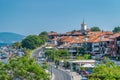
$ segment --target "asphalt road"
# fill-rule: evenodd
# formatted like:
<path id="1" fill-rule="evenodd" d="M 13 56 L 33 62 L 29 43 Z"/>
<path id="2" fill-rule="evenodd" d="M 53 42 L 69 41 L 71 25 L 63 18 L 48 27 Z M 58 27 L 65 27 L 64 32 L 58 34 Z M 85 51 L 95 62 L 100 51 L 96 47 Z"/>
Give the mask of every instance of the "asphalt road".
<path id="1" fill-rule="evenodd" d="M 36 49 L 37 50 L 33 52 L 32 57 L 38 57 L 39 55 L 39 53 L 41 53 L 43 49 L 40 47 Z"/>
<path id="2" fill-rule="evenodd" d="M 52 67 L 52 72 L 54 75 L 54 80 L 71 80 L 71 78 L 69 74 L 63 71 L 56 68 Z M 34 51 L 33 55 L 32 53 L 32 57 L 37 57 L 43 54 L 38 55 L 40 54 L 39 53 L 43 52 L 43 50 L 40 46 L 40 48 L 36 49 L 36 51 Z M 50 69 L 50 71 L 51 71 L 51 70 Z"/>
<path id="3" fill-rule="evenodd" d="M 71 78 L 69 74 L 61 70 L 57 69 L 53 67 L 52 68 L 52 72 L 54 75 L 54 80 L 71 80 Z"/>

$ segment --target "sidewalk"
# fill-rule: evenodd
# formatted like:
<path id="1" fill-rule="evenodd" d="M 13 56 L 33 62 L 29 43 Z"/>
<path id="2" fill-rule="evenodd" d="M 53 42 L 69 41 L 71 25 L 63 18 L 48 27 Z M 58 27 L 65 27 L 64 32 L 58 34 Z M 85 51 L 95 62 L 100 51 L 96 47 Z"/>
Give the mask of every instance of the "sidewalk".
<path id="1" fill-rule="evenodd" d="M 50 74 L 50 80 L 54 80 L 55 78 L 55 76 L 53 72 L 51 76 L 51 72 L 47 70 L 45 70 L 46 72 Z"/>
<path id="2" fill-rule="evenodd" d="M 52 76 L 51 80 L 54 80 L 55 78 L 55 76 L 52 72 L 52 74 L 51 78 Z"/>
<path id="3" fill-rule="evenodd" d="M 82 77 L 77 73 L 76 72 L 72 72 L 73 80 L 81 80 Z"/>

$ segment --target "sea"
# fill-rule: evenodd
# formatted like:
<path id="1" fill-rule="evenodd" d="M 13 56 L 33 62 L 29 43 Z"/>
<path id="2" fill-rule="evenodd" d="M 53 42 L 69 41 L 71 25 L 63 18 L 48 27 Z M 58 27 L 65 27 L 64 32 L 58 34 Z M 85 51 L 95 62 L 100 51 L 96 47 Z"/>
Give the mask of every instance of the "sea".
<path id="1" fill-rule="evenodd" d="M 6 46 L 10 46 L 14 43 L 0 43 L 0 47 Z"/>

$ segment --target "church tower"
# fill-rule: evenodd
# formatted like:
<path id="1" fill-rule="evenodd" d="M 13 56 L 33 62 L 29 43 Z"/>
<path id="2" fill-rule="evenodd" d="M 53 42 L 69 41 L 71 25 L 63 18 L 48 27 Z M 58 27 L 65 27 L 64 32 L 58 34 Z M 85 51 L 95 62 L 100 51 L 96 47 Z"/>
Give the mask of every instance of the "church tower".
<path id="1" fill-rule="evenodd" d="M 86 34 L 87 26 L 84 21 L 84 18 L 83 21 L 81 25 L 81 32 L 84 34 Z"/>
<path id="2" fill-rule="evenodd" d="M 81 25 L 81 31 L 86 31 L 87 30 L 87 26 L 84 21 L 84 18 L 83 21 Z"/>

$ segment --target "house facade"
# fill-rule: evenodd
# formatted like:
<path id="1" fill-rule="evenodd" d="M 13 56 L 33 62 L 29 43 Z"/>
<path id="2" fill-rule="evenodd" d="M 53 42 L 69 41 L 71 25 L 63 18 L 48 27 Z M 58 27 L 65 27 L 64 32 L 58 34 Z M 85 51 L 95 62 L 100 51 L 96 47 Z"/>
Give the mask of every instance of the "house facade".
<path id="1" fill-rule="evenodd" d="M 73 53 L 75 55 L 81 52 L 81 50 L 80 52 L 81 48 L 85 48 L 85 53 L 89 53 L 93 55 L 103 56 L 104 55 L 114 55 L 114 57 L 117 53 L 117 55 L 119 54 L 120 56 L 120 33 L 114 34 L 112 33 L 114 32 L 109 31 L 105 31 L 93 32 L 89 30 L 88 30 L 87 26 L 84 22 L 83 20 L 83 23 L 81 25 L 81 30 L 76 31 L 68 32 L 65 34 L 59 34 L 56 32 L 54 32 L 48 35 L 50 39 L 58 49 L 68 49 L 70 53 Z"/>

